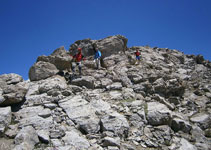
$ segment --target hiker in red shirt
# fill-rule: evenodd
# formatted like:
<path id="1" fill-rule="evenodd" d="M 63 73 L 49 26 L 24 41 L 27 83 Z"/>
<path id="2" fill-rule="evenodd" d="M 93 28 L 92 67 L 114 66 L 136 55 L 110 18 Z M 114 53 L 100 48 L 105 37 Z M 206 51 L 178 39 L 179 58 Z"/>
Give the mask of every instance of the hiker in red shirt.
<path id="1" fill-rule="evenodd" d="M 136 61 L 135 64 L 139 64 L 140 60 L 140 53 L 138 49 L 137 49 L 135 53 L 134 53 L 136 57 Z"/>
<path id="2" fill-rule="evenodd" d="M 80 76 L 81 74 L 82 66 L 81 65 L 81 61 L 84 60 L 84 56 L 82 54 L 82 49 L 80 48 L 78 48 L 78 53 L 76 55 L 72 56 L 73 58 L 72 67 L 72 71 L 74 75 L 75 72 L 75 68 L 77 64 L 79 71 Z"/>

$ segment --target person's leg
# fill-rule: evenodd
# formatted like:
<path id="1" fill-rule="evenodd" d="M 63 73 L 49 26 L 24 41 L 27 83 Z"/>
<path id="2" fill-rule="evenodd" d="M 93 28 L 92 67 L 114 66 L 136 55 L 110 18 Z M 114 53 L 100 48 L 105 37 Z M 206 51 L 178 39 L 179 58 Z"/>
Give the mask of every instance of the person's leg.
<path id="1" fill-rule="evenodd" d="M 98 70 L 100 67 L 100 59 L 96 59 L 96 66 Z"/>
<path id="2" fill-rule="evenodd" d="M 83 74 L 82 73 L 82 69 L 81 62 L 77 63 L 79 71 L 79 75 Z"/>
<path id="3" fill-rule="evenodd" d="M 72 65 L 71 68 L 74 75 L 75 71 L 76 63 L 74 62 L 72 62 Z"/>

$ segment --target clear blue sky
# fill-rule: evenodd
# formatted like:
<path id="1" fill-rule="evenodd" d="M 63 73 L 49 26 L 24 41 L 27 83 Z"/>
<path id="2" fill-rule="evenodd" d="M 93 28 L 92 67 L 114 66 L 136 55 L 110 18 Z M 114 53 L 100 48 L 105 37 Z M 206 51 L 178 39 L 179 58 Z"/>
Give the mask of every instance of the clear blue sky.
<path id="1" fill-rule="evenodd" d="M 182 51 L 186 54 L 202 54 L 207 59 L 211 60 L 211 0 L 0 0 L 0 74 L 9 73 L 16 73 L 22 76 L 25 80 L 28 79 L 28 72 L 31 66 L 35 63 L 38 56 L 51 54 L 57 48 L 64 45 L 67 50 L 70 44 L 74 43 L 75 41 L 87 38 L 96 39 L 101 39 L 111 35 L 121 34 L 128 38 L 128 46 L 140 46 L 147 45 L 175 49 Z"/>

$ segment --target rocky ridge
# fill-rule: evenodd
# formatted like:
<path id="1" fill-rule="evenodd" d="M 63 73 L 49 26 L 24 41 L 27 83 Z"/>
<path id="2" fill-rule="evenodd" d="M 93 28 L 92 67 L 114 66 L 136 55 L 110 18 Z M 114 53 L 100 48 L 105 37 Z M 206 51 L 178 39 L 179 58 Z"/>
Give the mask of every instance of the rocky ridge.
<path id="1" fill-rule="evenodd" d="M 187 55 L 177 50 L 145 46 L 135 46 L 127 49 L 127 39 L 120 35 L 118 35 L 99 40 L 86 39 L 77 41 L 70 46 L 69 52 L 62 47 L 58 48 L 50 56 L 39 56 L 36 63 L 29 70 L 29 80 L 25 82 L 21 76 L 13 73 L 9 74 L 0 75 L 0 150 L 10 149 L 17 150 L 136 150 L 149 149 L 178 150 L 211 150 L 211 62 L 204 60 L 203 56 L 199 55 Z M 70 80 L 70 64 L 71 58 L 68 54 L 74 54 L 79 46 L 82 48 L 86 59 L 83 63 L 83 75 Z M 98 46 L 102 52 L 103 56 L 101 69 L 96 70 L 93 63 L 93 48 L 94 44 Z M 135 58 L 133 53 L 136 49 L 140 49 L 142 58 L 140 64 L 134 66 Z"/>

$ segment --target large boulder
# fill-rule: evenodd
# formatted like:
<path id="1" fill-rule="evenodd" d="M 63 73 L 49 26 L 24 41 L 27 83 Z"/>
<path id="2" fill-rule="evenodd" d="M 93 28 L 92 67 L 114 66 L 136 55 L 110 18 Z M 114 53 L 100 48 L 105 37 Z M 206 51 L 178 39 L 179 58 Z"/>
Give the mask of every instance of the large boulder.
<path id="1" fill-rule="evenodd" d="M 71 67 L 71 63 L 70 63 L 72 59 L 65 49 L 63 45 L 62 47 L 58 48 L 55 50 L 54 51 L 51 55 L 47 56 L 43 55 L 38 57 L 37 60 L 37 62 L 41 61 L 48 62 L 55 65 L 58 70 L 63 70 L 72 68 Z"/>
<path id="2" fill-rule="evenodd" d="M 20 102 L 24 100 L 25 95 L 28 89 L 24 85 L 20 84 L 15 84 L 17 85 L 10 84 L 12 85 L 7 85 L 3 91 L 2 96 L 0 96 L 1 98 L 0 105 L 2 106 L 15 104 Z"/>
<path id="3" fill-rule="evenodd" d="M 25 99 L 24 98 L 29 86 L 29 84 L 26 80 L 25 82 L 21 76 L 17 74 L 12 73 L 10 74 L 4 74 L 0 76 L 0 106 L 10 105 L 15 104 L 20 102 Z"/>
<path id="4" fill-rule="evenodd" d="M 77 53 L 77 49 L 78 47 L 82 48 L 84 56 L 90 56 L 94 55 L 94 50 L 93 50 L 96 45 L 100 50 L 103 58 L 106 57 L 113 55 L 111 54 L 116 54 L 119 52 L 124 52 L 127 48 L 127 43 L 128 39 L 123 36 L 119 35 L 115 35 L 117 36 L 110 36 L 106 38 L 99 40 L 95 40 L 87 39 L 76 41 L 74 44 L 70 45 L 70 50 L 69 50 L 71 54 L 73 54 Z"/>
<path id="5" fill-rule="evenodd" d="M 102 57 L 107 57 L 113 54 L 117 54 L 118 52 L 122 52 L 126 51 L 127 47 L 127 41 L 128 41 L 125 37 L 120 35 L 115 35 L 117 36 L 112 36 L 105 38 L 101 40 L 98 40 L 96 44 L 97 44 L 97 45 L 101 51 L 102 53 Z"/>
<path id="6" fill-rule="evenodd" d="M 54 75 L 59 72 L 58 71 L 58 70 L 55 65 L 52 64 L 48 62 L 40 61 L 36 63 L 30 68 L 29 73 L 29 79 L 32 81 L 36 81 L 40 80 L 45 79 Z"/>
<path id="7" fill-rule="evenodd" d="M 79 40 L 74 43 L 70 45 L 70 49 L 69 50 L 72 55 L 76 54 L 77 52 L 77 48 L 80 48 L 78 47 L 82 48 L 82 52 L 84 56 L 90 56 L 94 55 L 94 47 L 96 44 L 95 45 L 96 41 L 97 40 L 92 40 L 88 38 L 88 39 Z"/>
<path id="8" fill-rule="evenodd" d="M 172 116 L 172 112 L 163 104 L 156 102 L 151 102 L 147 103 L 147 106 L 146 111 L 148 123 L 152 125 L 169 125 L 171 124 Z"/>

